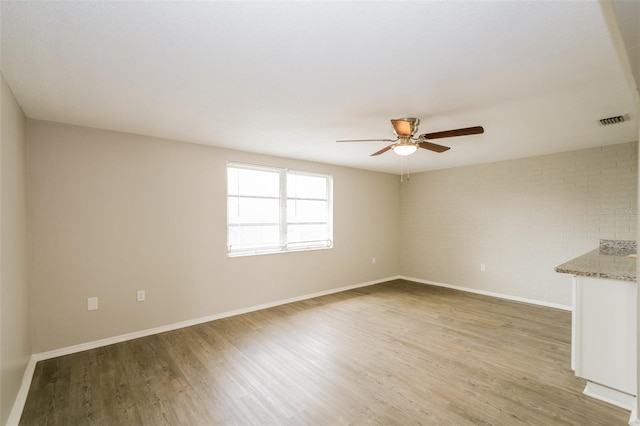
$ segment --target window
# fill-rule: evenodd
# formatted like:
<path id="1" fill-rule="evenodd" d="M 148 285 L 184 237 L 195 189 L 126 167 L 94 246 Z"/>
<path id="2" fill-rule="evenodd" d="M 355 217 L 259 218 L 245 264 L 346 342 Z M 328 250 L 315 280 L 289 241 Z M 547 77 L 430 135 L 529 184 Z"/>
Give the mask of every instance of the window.
<path id="1" fill-rule="evenodd" d="M 227 201 L 228 255 L 234 256 L 326 248 L 332 247 L 332 178 L 328 175 L 299 171 L 250 165 L 230 162 L 227 166 Z"/>

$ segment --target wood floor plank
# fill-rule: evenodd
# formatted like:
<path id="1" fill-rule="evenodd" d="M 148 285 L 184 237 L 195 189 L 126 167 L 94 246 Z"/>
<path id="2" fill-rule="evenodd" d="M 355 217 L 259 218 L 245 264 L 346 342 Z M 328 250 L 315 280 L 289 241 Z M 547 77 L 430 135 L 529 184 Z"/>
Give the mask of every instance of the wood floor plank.
<path id="1" fill-rule="evenodd" d="M 20 425 L 343 425 L 378 424 L 477 425 L 625 425 L 629 412 L 582 395 L 585 382 L 575 377 L 570 368 L 571 314 L 564 311 L 398 280 L 258 311 L 49 360 L 37 364 Z"/>

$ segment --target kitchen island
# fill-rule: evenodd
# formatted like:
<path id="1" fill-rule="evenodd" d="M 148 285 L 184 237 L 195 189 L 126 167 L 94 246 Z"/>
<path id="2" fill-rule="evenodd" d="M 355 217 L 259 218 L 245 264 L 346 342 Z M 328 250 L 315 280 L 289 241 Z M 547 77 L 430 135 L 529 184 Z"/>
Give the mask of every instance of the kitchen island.
<path id="1" fill-rule="evenodd" d="M 566 273 L 581 276 L 636 282 L 636 261 L 635 256 L 637 252 L 636 241 L 620 240 L 600 240 L 600 247 L 569 261 L 555 268 L 555 272 Z"/>
<path id="2" fill-rule="evenodd" d="M 637 372 L 637 325 L 636 242 L 624 240 L 600 240 L 600 247 L 556 267 L 556 272 L 573 274 L 572 348 L 572 358 L 571 363 L 576 375 L 588 380 L 584 393 L 632 411 L 631 420 L 636 418 Z"/>

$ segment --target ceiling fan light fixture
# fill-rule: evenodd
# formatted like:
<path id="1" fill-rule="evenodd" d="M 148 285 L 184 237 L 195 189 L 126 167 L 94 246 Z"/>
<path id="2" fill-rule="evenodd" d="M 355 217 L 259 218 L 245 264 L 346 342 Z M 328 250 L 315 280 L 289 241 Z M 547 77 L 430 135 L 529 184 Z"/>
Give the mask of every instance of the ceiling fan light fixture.
<path id="1" fill-rule="evenodd" d="M 406 117 L 399 119 L 392 119 L 391 124 L 397 137 L 395 140 L 387 139 L 369 139 L 347 140 L 339 140 L 336 142 L 386 142 L 390 144 L 370 155 L 377 156 L 392 150 L 399 156 L 409 156 L 421 148 L 438 153 L 445 152 L 451 148 L 433 143 L 428 140 L 432 139 L 445 138 L 451 137 L 480 134 L 484 133 L 484 128 L 481 126 L 470 127 L 423 134 L 416 138 L 413 137 L 417 131 L 420 120 L 416 118 Z"/>
<path id="2" fill-rule="evenodd" d="M 413 154 L 417 149 L 417 145 L 416 145 L 412 143 L 402 143 L 404 144 L 399 144 L 393 147 L 393 150 L 397 155 L 402 156 L 407 156 Z"/>

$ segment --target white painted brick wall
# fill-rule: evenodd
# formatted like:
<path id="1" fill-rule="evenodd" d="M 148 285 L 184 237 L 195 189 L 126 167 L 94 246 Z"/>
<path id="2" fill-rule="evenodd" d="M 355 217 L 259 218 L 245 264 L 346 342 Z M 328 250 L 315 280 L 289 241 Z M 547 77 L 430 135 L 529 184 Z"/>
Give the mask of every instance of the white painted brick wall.
<path id="1" fill-rule="evenodd" d="M 637 239 L 637 209 L 638 143 L 634 142 L 550 155 L 414 174 L 401 185 L 401 272 L 404 276 L 554 303 L 569 305 L 571 300 L 570 276 L 554 272 L 554 267 L 597 247 L 600 239 Z M 480 263 L 486 264 L 486 272 L 480 272 Z"/>

